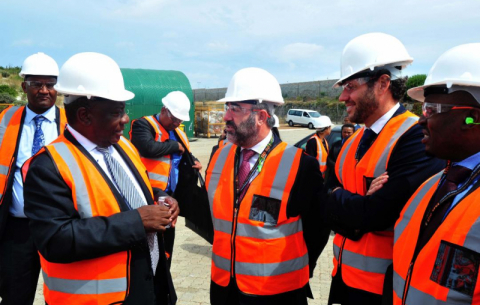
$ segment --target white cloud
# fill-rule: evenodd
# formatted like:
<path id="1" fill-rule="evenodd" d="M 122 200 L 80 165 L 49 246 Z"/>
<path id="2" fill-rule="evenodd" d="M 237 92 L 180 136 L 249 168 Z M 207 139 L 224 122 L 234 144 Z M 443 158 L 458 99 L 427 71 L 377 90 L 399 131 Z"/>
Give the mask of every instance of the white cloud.
<path id="1" fill-rule="evenodd" d="M 34 45 L 34 41 L 31 39 L 23 39 L 21 40 L 17 40 L 12 42 L 11 46 L 15 47 L 32 46 Z"/>
<path id="2" fill-rule="evenodd" d="M 281 59 L 288 62 L 298 60 L 309 60 L 318 58 L 321 54 L 324 49 L 323 46 L 311 43 L 293 43 L 285 46 L 281 49 L 280 56 Z"/>

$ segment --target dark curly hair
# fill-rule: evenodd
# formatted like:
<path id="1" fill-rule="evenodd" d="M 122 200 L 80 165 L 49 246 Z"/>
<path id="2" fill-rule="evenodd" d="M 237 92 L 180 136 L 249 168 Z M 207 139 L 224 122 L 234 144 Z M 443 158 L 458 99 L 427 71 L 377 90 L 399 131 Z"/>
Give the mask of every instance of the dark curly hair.
<path id="1" fill-rule="evenodd" d="M 391 80 L 390 83 L 389 89 L 391 93 L 394 100 L 397 101 L 402 101 L 403 97 L 405 96 L 406 88 L 406 83 L 408 79 L 407 75 L 405 77 L 394 80 Z M 373 86 L 376 81 L 381 75 L 386 74 L 391 77 L 391 74 L 389 70 L 385 69 L 381 69 L 375 72 L 375 73 L 370 79 L 367 84 L 369 88 L 373 88 Z"/>

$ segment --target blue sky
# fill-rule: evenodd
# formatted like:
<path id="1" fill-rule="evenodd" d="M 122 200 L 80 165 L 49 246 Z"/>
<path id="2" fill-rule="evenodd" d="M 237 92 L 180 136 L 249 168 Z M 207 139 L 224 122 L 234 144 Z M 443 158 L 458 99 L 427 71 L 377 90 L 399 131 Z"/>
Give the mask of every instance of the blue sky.
<path id="1" fill-rule="evenodd" d="M 138 68 L 182 71 L 187 75 L 193 88 L 209 88 L 226 87 L 234 73 L 241 68 L 254 66 L 264 68 L 276 76 L 280 83 L 319 80 L 338 77 L 342 50 L 349 40 L 359 35 L 370 32 L 384 32 L 395 36 L 402 41 L 415 61 L 407 70 L 407 74 L 427 73 L 436 58 L 448 49 L 460 44 L 480 41 L 480 1 L 422 0 L 384 1 L 362 0 L 313 1 L 305 0 L 251 0 L 231 1 L 209 0 L 200 1 L 184 0 L 86 0 L 36 1 L 0 0 L 2 34 L 0 38 L 0 66 L 21 65 L 27 56 L 40 51 L 52 56 L 60 66 L 72 55 L 79 52 L 92 51 L 103 53 L 111 57 L 123 68 Z"/>

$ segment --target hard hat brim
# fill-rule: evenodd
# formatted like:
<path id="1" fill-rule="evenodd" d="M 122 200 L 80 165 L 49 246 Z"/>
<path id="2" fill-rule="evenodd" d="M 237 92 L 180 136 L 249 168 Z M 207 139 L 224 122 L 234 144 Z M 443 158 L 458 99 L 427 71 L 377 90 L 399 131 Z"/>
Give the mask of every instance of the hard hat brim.
<path id="1" fill-rule="evenodd" d="M 243 97 L 241 98 L 226 97 L 216 101 L 219 102 L 239 102 L 246 101 L 257 100 L 261 103 L 269 103 L 273 104 L 278 105 L 284 104 L 284 101 L 279 102 L 277 101 L 272 101 L 256 97 L 248 98 Z"/>
<path id="2" fill-rule="evenodd" d="M 84 96 L 89 96 L 98 97 L 110 100 L 117 101 L 125 101 L 133 99 L 136 95 L 134 93 L 127 90 L 123 90 L 115 93 L 103 94 L 84 92 L 80 93 L 77 91 L 70 90 L 66 89 L 64 89 L 56 85 L 54 87 L 57 92 L 63 94 L 63 95 Z"/>
<path id="3" fill-rule="evenodd" d="M 408 96 L 415 100 L 422 102 L 424 102 L 425 99 L 424 94 L 425 89 L 429 87 L 436 86 L 441 86 L 443 85 L 449 88 L 453 85 L 460 86 L 467 86 L 480 87 L 480 83 L 478 82 L 462 80 L 452 79 L 448 79 L 440 81 L 434 83 L 430 83 L 426 85 L 416 87 L 412 88 L 407 91 Z"/>

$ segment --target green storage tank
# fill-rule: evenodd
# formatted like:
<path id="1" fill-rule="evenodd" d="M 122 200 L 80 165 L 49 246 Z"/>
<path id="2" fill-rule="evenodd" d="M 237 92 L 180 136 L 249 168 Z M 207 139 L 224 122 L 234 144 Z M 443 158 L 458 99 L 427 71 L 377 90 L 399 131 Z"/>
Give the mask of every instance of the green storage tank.
<path id="1" fill-rule="evenodd" d="M 162 105 L 162 98 L 172 91 L 181 91 L 185 93 L 191 102 L 190 115 L 191 120 L 184 122 L 186 135 L 190 138 L 193 137 L 194 105 L 193 92 L 189 81 L 184 73 L 177 71 L 158 70 L 136 69 L 131 69 L 121 68 L 126 89 L 133 92 L 135 95 L 134 99 L 126 102 L 126 111 L 130 118 L 130 120 L 137 119 L 143 116 L 155 114 L 160 112 Z M 129 139 L 130 124 L 125 127 L 124 134 Z"/>

